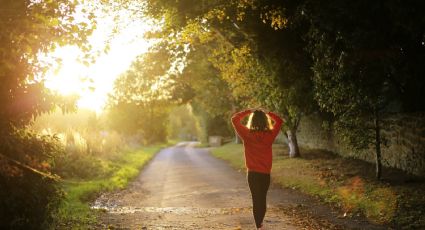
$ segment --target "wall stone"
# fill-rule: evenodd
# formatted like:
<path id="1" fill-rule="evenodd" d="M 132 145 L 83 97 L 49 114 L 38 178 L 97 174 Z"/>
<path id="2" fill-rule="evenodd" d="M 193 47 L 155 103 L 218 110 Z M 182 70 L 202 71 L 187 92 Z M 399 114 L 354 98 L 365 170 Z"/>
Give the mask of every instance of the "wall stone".
<path id="1" fill-rule="evenodd" d="M 397 168 L 416 175 L 425 176 L 425 114 L 401 114 L 391 115 L 384 118 L 382 134 L 388 141 L 386 146 L 382 146 L 382 162 L 385 166 Z M 324 149 L 338 154 L 344 157 L 352 157 L 374 163 L 375 159 L 374 146 L 369 149 L 359 151 L 352 148 L 340 140 L 333 131 L 328 131 L 322 128 L 322 120 L 317 116 L 304 117 L 300 124 L 298 135 L 298 141 L 301 147 Z"/>

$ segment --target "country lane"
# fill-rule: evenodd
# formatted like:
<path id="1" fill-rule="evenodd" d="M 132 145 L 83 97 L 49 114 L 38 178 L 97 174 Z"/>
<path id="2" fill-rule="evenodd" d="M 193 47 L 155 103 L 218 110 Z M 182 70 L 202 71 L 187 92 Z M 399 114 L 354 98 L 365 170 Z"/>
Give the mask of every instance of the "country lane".
<path id="1" fill-rule="evenodd" d="M 175 146 L 161 150 L 141 172 L 138 178 L 131 183 L 127 189 L 101 195 L 93 204 L 93 208 L 104 210 L 100 217 L 101 223 L 94 228 L 112 229 L 255 229 L 251 206 L 251 198 L 245 176 L 245 172 L 238 172 L 222 161 L 211 156 L 207 148 L 194 148 L 195 142 L 183 142 Z M 269 230 L 300 229 L 340 229 L 351 228 L 352 224 L 340 227 L 346 221 L 331 217 L 331 221 L 314 218 L 309 215 L 302 217 L 293 214 L 298 210 L 309 204 L 313 205 L 313 211 L 319 215 L 325 213 L 333 213 L 328 207 L 318 205 L 316 201 L 292 191 L 282 189 L 272 185 L 268 194 L 268 209 L 265 219 L 265 225 Z M 332 223 L 332 218 L 341 223 Z M 362 228 L 367 226 L 358 225 L 353 225 Z"/>

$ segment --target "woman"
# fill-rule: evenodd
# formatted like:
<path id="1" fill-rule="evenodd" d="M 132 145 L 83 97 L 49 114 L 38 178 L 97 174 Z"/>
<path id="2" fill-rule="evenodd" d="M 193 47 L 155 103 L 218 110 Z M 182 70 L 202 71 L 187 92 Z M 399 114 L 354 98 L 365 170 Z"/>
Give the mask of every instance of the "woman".
<path id="1" fill-rule="evenodd" d="M 242 140 L 244 147 L 245 163 L 248 171 L 247 175 L 248 183 L 251 192 L 253 205 L 253 213 L 257 229 L 263 229 L 263 221 L 266 211 L 266 199 L 267 193 L 270 183 L 270 175 L 272 164 L 272 144 L 280 130 L 283 120 L 277 115 L 271 112 L 266 113 L 261 110 L 253 110 L 250 109 L 235 113 L 232 117 L 232 123 L 236 131 Z M 247 125 L 246 127 L 240 122 L 249 114 L 250 114 Z M 274 125 L 272 126 L 269 117 L 274 121 Z"/>

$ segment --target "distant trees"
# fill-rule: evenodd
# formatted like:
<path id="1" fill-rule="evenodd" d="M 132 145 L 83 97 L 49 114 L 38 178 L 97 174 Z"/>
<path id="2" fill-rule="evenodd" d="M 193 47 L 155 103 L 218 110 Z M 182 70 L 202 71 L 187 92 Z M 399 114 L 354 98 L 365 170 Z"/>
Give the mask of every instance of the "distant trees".
<path id="1" fill-rule="evenodd" d="M 148 143 L 165 140 L 167 133 L 168 112 L 175 106 L 189 103 L 205 132 L 213 131 L 217 135 L 218 128 L 224 126 L 219 132 L 223 135 L 228 135 L 230 127 L 225 124 L 225 117 L 230 116 L 232 99 L 228 89 L 226 92 L 227 84 L 221 79 L 216 77 L 217 71 L 208 61 L 208 54 L 200 47 L 192 52 L 176 55 L 178 47 L 167 45 L 161 45 L 154 46 L 147 54 L 141 56 L 133 63 L 132 67 L 115 82 L 115 89 L 109 100 L 109 118 L 112 128 L 127 134 L 134 134 L 138 133 L 151 140 L 144 140 Z M 206 141 L 206 134 L 201 134 L 202 141 Z M 185 69 L 179 70 L 179 65 L 185 65 Z"/>
<path id="2" fill-rule="evenodd" d="M 204 132 L 201 136 L 201 141 L 206 142 L 209 135 L 219 135 L 226 136 L 231 135 L 231 128 L 226 122 L 232 111 L 232 107 L 236 102 L 231 92 L 227 83 L 219 77 L 219 70 L 213 66 L 209 59 L 211 56 L 207 47 L 195 45 L 191 47 L 192 50 L 187 55 L 185 59 L 185 67 L 181 73 L 175 76 L 176 87 L 174 88 L 174 92 L 189 91 L 185 94 L 191 97 L 186 97 L 185 101 L 191 105 L 194 113 L 198 118 Z M 177 96 L 175 99 L 179 100 Z"/>
<path id="3" fill-rule="evenodd" d="M 193 113 L 193 110 L 191 106 L 187 104 L 182 105 L 174 107 L 169 114 L 168 137 L 173 140 L 189 140 L 187 141 L 195 140 L 199 140 L 198 138 L 202 136 L 199 121 Z"/>
<path id="4" fill-rule="evenodd" d="M 132 65 L 129 70 L 120 76 L 116 81 L 114 87 L 114 92 L 110 95 L 108 105 L 108 118 L 111 127 L 120 132 L 128 135 L 141 134 L 143 139 L 140 142 L 151 143 L 166 141 L 167 133 L 167 120 L 171 96 L 169 91 L 171 62 L 169 62 L 169 52 L 164 49 L 159 49 L 140 56 Z"/>

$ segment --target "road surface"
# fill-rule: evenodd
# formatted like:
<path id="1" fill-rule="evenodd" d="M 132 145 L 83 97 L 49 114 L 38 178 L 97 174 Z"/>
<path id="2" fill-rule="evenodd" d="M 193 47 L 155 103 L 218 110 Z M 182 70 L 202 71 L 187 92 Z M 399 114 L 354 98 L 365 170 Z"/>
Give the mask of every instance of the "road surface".
<path id="1" fill-rule="evenodd" d="M 211 156 L 207 149 L 193 148 L 194 142 L 179 143 L 179 145 L 161 150 L 149 164 L 144 168 L 139 176 L 127 189 L 104 194 L 95 201 L 93 207 L 105 210 L 100 218 L 102 228 L 119 229 L 255 229 L 251 206 L 251 199 L 244 172 L 239 172 L 230 167 L 226 163 Z M 328 207 L 322 206 L 311 198 L 272 185 L 268 194 L 268 209 L 265 220 L 266 229 L 334 229 L 374 227 L 362 222 L 355 222 L 344 224 L 348 221 L 334 217 L 338 214 Z"/>

